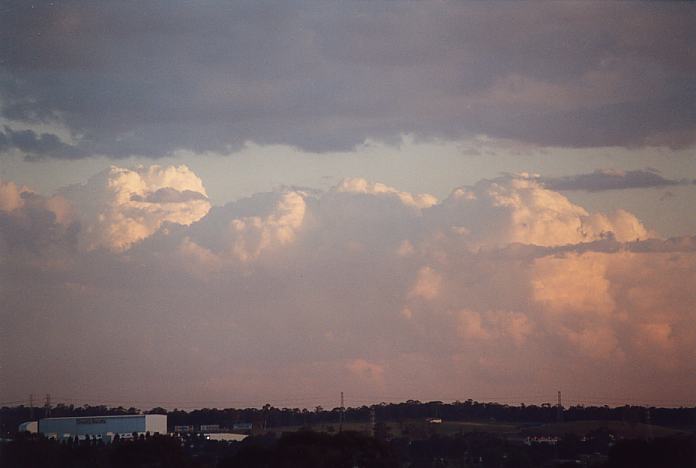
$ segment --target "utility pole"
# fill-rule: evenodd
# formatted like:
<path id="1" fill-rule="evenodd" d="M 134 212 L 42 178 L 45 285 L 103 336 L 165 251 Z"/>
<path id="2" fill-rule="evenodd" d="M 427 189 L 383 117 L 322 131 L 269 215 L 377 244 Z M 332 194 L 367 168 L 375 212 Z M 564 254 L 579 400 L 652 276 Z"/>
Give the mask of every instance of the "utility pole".
<path id="1" fill-rule="evenodd" d="M 30 420 L 33 421 L 34 417 L 34 411 L 33 394 L 30 394 L 29 397 L 30 416 Z"/>
<path id="2" fill-rule="evenodd" d="M 563 411 L 561 395 L 561 391 L 559 389 L 558 394 L 557 413 L 557 422 L 562 422 L 563 417 L 562 413 Z"/>
<path id="3" fill-rule="evenodd" d="M 45 411 L 45 416 L 46 418 L 50 417 L 51 411 L 51 399 L 50 394 L 46 394 Z"/>
<path id="4" fill-rule="evenodd" d="M 370 415 L 370 419 L 372 434 L 373 437 L 376 437 L 376 414 L 375 407 L 374 404 L 371 408 Z"/>
<path id="5" fill-rule="evenodd" d="M 344 405 L 344 393 L 340 391 L 340 417 L 339 428 L 339 432 L 342 432 L 342 430 L 344 419 L 345 406 Z"/>

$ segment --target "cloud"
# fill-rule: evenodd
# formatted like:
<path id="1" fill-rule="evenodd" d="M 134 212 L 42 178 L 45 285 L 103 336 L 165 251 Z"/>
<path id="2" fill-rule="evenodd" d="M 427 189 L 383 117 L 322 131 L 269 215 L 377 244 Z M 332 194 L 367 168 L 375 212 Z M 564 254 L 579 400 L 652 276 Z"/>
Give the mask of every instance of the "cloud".
<path id="1" fill-rule="evenodd" d="M 346 366 L 353 376 L 359 380 L 372 385 L 382 386 L 384 382 L 384 368 L 382 365 L 362 359 L 354 359 L 349 361 Z"/>
<path id="2" fill-rule="evenodd" d="M 3 338 L 0 342 L 7 395 L 24 395 L 37 385 L 51 385 L 54 394 L 103 395 L 105 399 L 132 398 L 205 403 L 229 397 L 255 401 L 288 393 L 335 396 L 340 390 L 378 400 L 387 394 L 431 398 L 488 397 L 501 388 L 515 388 L 514 395 L 543 393 L 548 388 L 572 388 L 575 394 L 688 401 L 695 383 L 694 374 L 696 251 L 696 237 L 646 239 L 647 229 L 628 211 L 605 214 L 586 210 L 527 176 L 509 176 L 455 189 L 449 197 L 431 206 L 414 207 L 417 196 L 371 182 L 341 183 L 326 191 L 284 188 L 208 209 L 202 181 L 186 167 L 111 168 L 81 185 L 60 191 L 71 214 L 59 215 L 58 203 L 5 180 L 0 185 L 0 292 Z M 124 235 L 123 224 L 139 226 Z"/>
<path id="3" fill-rule="evenodd" d="M 463 339 L 468 340 L 490 340 L 505 341 L 512 340 L 516 346 L 522 346 L 534 330 L 526 314 L 517 312 L 487 311 L 482 313 L 466 309 L 457 312 L 458 326 L 458 332 Z"/>
<path id="4" fill-rule="evenodd" d="M 296 192 L 289 192 L 281 195 L 272 213 L 265 217 L 248 217 L 232 219 L 229 226 L 231 232 L 232 244 L 231 248 L 233 255 L 243 261 L 247 261 L 258 257 L 261 252 L 274 246 L 282 246 L 293 241 L 304 220 L 306 206 L 302 195 Z"/>
<path id="5" fill-rule="evenodd" d="M 230 203 L 222 207 L 214 207 L 210 213 L 184 232 L 176 232 L 180 236 L 184 236 L 182 241 L 188 251 L 204 252 L 223 263 L 252 262 L 268 252 L 272 253 L 294 243 L 305 221 L 308 194 L 300 191 L 288 189 L 278 192 L 257 194 L 249 198 Z"/>
<path id="6" fill-rule="evenodd" d="M 25 201 L 21 198 L 23 193 L 27 193 L 30 191 L 25 187 L 19 187 L 13 181 L 6 182 L 0 181 L 0 211 L 11 212 L 18 208 L 22 207 Z"/>
<path id="7" fill-rule="evenodd" d="M 696 61 L 689 37 L 696 21 L 688 3 L 578 5 L 567 3 L 518 4 L 424 3 L 357 5 L 350 3 L 318 8 L 310 1 L 270 8 L 252 2 L 193 5 L 188 2 L 151 2 L 147 5 L 79 3 L 11 2 L 0 21 L 1 111 L 10 128 L 2 136 L 4 149 L 17 148 L 31 159 L 137 155 L 159 157 L 181 150 L 228 153 L 251 141 L 261 144 L 285 144 L 311 151 L 347 150 L 369 139 L 396 142 L 403 134 L 455 140 L 479 134 L 543 145 L 582 147 L 661 145 L 680 147 L 693 145 L 696 121 L 693 85 Z M 38 134 L 36 124 L 61 124 L 75 140 L 68 144 L 52 134 Z"/>
<path id="8" fill-rule="evenodd" d="M 4 131 L 0 131 L 0 153 L 14 149 L 18 150 L 23 154 L 27 160 L 38 160 L 47 158 L 76 159 L 84 157 L 87 155 L 83 150 L 79 148 L 64 142 L 57 136 L 51 133 L 44 133 L 38 134 L 32 130 L 28 129 L 22 130 L 14 130 L 5 124 Z"/>
<path id="9" fill-rule="evenodd" d="M 439 295 L 442 279 L 438 273 L 431 268 L 426 266 L 421 268 L 418 272 L 418 275 L 415 283 L 409 294 L 411 297 L 419 297 L 426 300 L 430 300 L 434 299 Z"/>
<path id="10" fill-rule="evenodd" d="M 437 203 L 437 198 L 429 194 L 414 194 L 399 191 L 384 184 L 378 183 L 371 183 L 364 179 L 360 178 L 348 178 L 343 180 L 334 188 L 337 192 L 358 193 L 369 194 L 390 197 L 396 197 L 405 205 L 421 209 L 431 207 Z"/>
<path id="11" fill-rule="evenodd" d="M 543 257 L 535 261 L 532 282 L 534 300 L 543 303 L 549 314 L 576 313 L 586 315 L 595 314 L 607 316 L 614 310 L 615 305 L 609 291 L 610 284 L 606 277 L 606 265 L 601 258 L 591 255 L 576 255 L 571 254 L 557 257 Z"/>
<path id="12" fill-rule="evenodd" d="M 202 200 L 207 200 L 207 197 L 202 193 L 190 190 L 179 191 L 170 187 L 165 187 L 149 193 L 145 196 L 134 194 L 131 197 L 131 201 L 153 203 L 184 203 L 189 201 Z"/>
<path id="13" fill-rule="evenodd" d="M 481 181 L 471 187 L 456 188 L 440 205 L 434 207 L 429 214 L 435 223 L 449 225 L 450 229 L 475 247 L 488 247 L 516 243 L 550 246 L 588 242 L 612 236 L 621 241 L 648 238 L 648 232 L 635 216 L 623 210 L 608 214 L 587 212 L 584 208 L 574 204 L 560 193 L 545 188 L 533 177 L 524 174 L 519 176 L 508 176 L 496 179 Z"/>
<path id="14" fill-rule="evenodd" d="M 42 255 L 46 255 L 50 251 L 56 251 L 71 252 L 76 242 L 76 235 L 79 229 L 72 206 L 61 196 L 45 197 L 35 193 L 27 187 L 19 186 L 12 182 L 5 182 L 0 179 L 0 259 L 12 265 L 12 258 L 11 253 L 29 254 L 35 259 L 43 260 Z"/>
<path id="15" fill-rule="evenodd" d="M 131 170 L 113 166 L 89 179 L 85 185 L 75 185 L 62 190 L 61 194 L 77 206 L 82 221 L 81 242 L 85 249 L 90 250 L 101 248 L 114 251 L 122 251 L 153 234 L 166 222 L 188 225 L 202 218 L 211 207 L 200 179 L 184 165 L 177 167 L 167 167 L 153 166 Z"/>
<path id="16" fill-rule="evenodd" d="M 691 184 L 695 182 L 686 179 L 676 180 L 664 178 L 658 171 L 652 169 L 623 171 L 597 169 L 593 173 L 553 178 L 545 177 L 538 178 L 541 185 L 551 190 L 558 191 L 570 191 L 577 190 L 593 192 L 634 188 L 651 188 Z"/>

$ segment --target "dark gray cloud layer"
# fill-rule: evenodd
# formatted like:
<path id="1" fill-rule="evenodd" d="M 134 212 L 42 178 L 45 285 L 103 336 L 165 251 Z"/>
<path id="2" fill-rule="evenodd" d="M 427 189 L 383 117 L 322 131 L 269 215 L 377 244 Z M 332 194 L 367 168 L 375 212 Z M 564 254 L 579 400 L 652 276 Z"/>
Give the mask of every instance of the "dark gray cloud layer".
<path id="1" fill-rule="evenodd" d="M 621 171 L 600 169 L 591 173 L 552 178 L 543 176 L 539 181 L 546 188 L 557 191 L 569 191 L 574 190 L 595 192 L 600 191 L 636 188 L 652 188 L 694 184 L 696 180 L 683 179 L 677 180 L 665 178 L 657 171 L 653 169 Z"/>
<path id="2" fill-rule="evenodd" d="M 0 152 L 10 149 L 16 148 L 24 153 L 28 159 L 41 159 L 45 157 L 53 157 L 69 159 L 83 157 L 87 155 L 78 147 L 64 143 L 59 137 L 51 133 L 43 133 L 39 134 L 30 129 L 16 131 L 6 125 L 0 131 Z"/>
<path id="3" fill-rule="evenodd" d="M 348 149 L 368 138 L 391 140 L 406 132 L 425 137 L 457 138 L 480 133 L 544 145 L 587 146 L 664 144 L 674 147 L 694 144 L 696 128 L 696 52 L 693 46 L 696 10 L 691 4 L 483 3 L 326 3 L 116 2 L 15 2 L 5 2 L 0 20 L 0 103 L 3 117 L 13 125 L 2 137 L 1 148 L 17 148 L 32 158 L 75 158 L 93 154 L 162 156 L 178 149 L 228 151 L 249 140 L 263 144 L 282 143 L 318 151 Z M 26 134 L 20 141 L 11 133 L 30 124 L 55 122 L 66 125 L 77 143 L 72 146 L 51 135 Z"/>

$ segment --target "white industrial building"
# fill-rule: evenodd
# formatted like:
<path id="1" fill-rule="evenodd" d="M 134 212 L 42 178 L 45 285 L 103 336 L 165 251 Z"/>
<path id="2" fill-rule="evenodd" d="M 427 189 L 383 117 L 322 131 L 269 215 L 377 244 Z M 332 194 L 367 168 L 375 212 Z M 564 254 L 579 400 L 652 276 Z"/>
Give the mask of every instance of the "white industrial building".
<path id="1" fill-rule="evenodd" d="M 21 423 L 18 428 L 19 432 L 24 432 L 37 433 L 38 431 L 38 421 L 26 421 L 28 422 Z"/>
<path id="2" fill-rule="evenodd" d="M 117 434 L 121 437 L 131 437 L 133 433 L 144 434 L 148 432 L 152 434 L 167 434 L 167 416 L 158 414 L 141 415 L 98 416 L 90 417 L 68 417 L 39 419 L 37 431 L 50 438 L 63 439 L 76 437 L 81 438 L 86 436 L 111 441 Z"/>

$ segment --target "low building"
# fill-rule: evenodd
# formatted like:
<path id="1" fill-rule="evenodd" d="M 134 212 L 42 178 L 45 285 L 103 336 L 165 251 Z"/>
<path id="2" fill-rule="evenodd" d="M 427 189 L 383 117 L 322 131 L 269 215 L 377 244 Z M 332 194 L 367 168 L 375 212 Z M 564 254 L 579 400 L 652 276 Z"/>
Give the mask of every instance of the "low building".
<path id="1" fill-rule="evenodd" d="M 219 424 L 201 424 L 200 427 L 200 432 L 219 432 L 220 428 Z"/>
<path id="2" fill-rule="evenodd" d="M 175 425 L 174 428 L 174 432 L 179 433 L 193 433 L 194 431 L 194 426 L 192 425 Z"/>
<path id="3" fill-rule="evenodd" d="M 526 438 L 524 443 L 529 446 L 537 444 L 553 445 L 557 445 L 558 441 L 559 441 L 559 437 L 551 436 L 530 436 Z"/>
<path id="4" fill-rule="evenodd" d="M 38 421 L 28 421 L 20 424 L 18 428 L 19 433 L 20 432 L 24 432 L 37 433 L 38 431 Z"/>
<path id="5" fill-rule="evenodd" d="M 236 422 L 238 423 L 234 423 L 232 429 L 235 431 L 251 431 L 253 427 L 252 423 L 244 422 Z"/>
<path id="6" fill-rule="evenodd" d="M 208 440 L 222 441 L 229 442 L 240 442 L 249 436 L 245 434 L 231 433 L 226 433 L 220 432 L 216 433 L 204 434 L 204 437 Z"/>
<path id="7" fill-rule="evenodd" d="M 38 431 L 47 437 L 58 439 L 90 437 L 110 441 L 117 435 L 122 436 L 130 436 L 134 433 L 139 434 L 167 434 L 167 416 L 158 414 L 148 414 L 146 415 L 130 415 L 108 416 L 51 418 L 40 419 L 38 425 Z"/>

